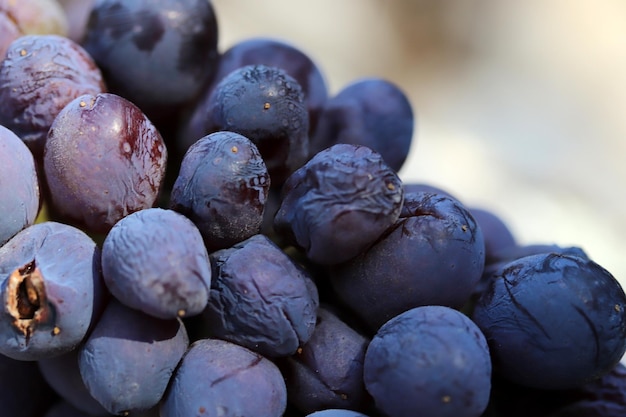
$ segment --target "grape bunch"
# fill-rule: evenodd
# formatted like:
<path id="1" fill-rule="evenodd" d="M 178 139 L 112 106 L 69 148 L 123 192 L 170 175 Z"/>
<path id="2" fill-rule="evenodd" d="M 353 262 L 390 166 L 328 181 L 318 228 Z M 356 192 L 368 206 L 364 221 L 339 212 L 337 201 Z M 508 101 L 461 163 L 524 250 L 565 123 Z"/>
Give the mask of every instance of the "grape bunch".
<path id="1" fill-rule="evenodd" d="M 388 79 L 373 77 L 355 80 L 336 93 L 330 93 L 322 70 L 307 52 L 285 40 L 258 36 L 219 49 L 218 11 L 209 0 L 95 0 L 80 18 L 84 2 L 28 1 L 0 3 L 0 279 L 0 411 L 10 417 L 158 416 L 163 417 L 505 417 L 626 416 L 626 368 L 620 361 L 626 351 L 626 295 L 617 280 L 578 246 L 565 247 L 550 243 L 520 244 L 505 222 L 489 209 L 475 207 L 430 184 L 403 181 L 400 173 L 415 139 L 416 114 L 404 91 Z"/>

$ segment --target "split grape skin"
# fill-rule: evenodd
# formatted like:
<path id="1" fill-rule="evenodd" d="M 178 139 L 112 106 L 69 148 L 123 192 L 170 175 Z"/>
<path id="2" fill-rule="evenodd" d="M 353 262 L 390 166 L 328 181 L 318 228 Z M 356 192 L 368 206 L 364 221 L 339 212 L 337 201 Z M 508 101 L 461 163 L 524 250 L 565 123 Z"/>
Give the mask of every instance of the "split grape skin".
<path id="1" fill-rule="evenodd" d="M 626 296 L 620 285 L 608 271 L 589 259 L 576 256 L 553 253 L 544 253 L 520 258 L 504 265 L 495 272 L 489 288 L 477 300 L 472 317 L 489 340 L 495 372 L 502 377 L 518 384 L 541 389 L 563 389 L 574 388 L 600 377 L 610 371 L 619 361 L 626 349 Z"/>
<path id="2" fill-rule="evenodd" d="M 79 96 L 64 107 L 51 125 L 45 147 L 43 165 L 52 207 L 60 216 L 59 220 L 74 225 L 92 233 L 107 233 L 116 222 L 130 213 L 154 206 L 161 190 L 166 168 L 167 150 L 163 139 L 158 131 L 142 111 L 130 101 L 111 93 Z"/>
<path id="3" fill-rule="evenodd" d="M 364 78 L 351 83 L 326 101 L 320 113 L 318 124 L 310 139 L 310 156 L 337 143 L 347 143 L 367 146 L 380 153 L 387 164 L 398 173 L 407 157 L 413 139 L 415 120 L 414 113 L 410 102 L 402 89 L 388 80 L 380 78 Z"/>
<path id="4" fill-rule="evenodd" d="M 432 417 L 479 417 L 486 408 L 490 397 L 492 366 L 488 347 L 485 337 L 474 323 L 461 312 L 444 306 L 431 305 L 418 307 L 403 312 L 385 323 L 378 331 L 368 346 L 364 363 L 364 381 L 367 389 L 374 399 L 377 408 L 385 415 L 397 417 L 412 417 L 422 415 Z"/>
<path id="5" fill-rule="evenodd" d="M 196 97 L 213 76 L 218 61 L 218 26 L 212 2 L 205 0 L 101 0 L 94 4 L 89 17 L 82 44 L 91 55 L 102 71 L 110 91 L 127 99 L 135 104 L 154 120 L 154 112 L 173 111 Z"/>
<path id="6" fill-rule="evenodd" d="M 280 68 L 261 65 L 249 65 L 234 70 L 222 79 L 212 91 L 205 109 L 203 131 L 207 134 L 219 131 L 230 131 L 238 133 L 248 138 L 256 145 L 264 160 L 271 178 L 272 185 L 278 187 L 288 175 L 301 166 L 308 158 L 309 136 L 308 138 L 309 118 L 302 87 L 296 80 Z"/>
<path id="7" fill-rule="evenodd" d="M 467 208 L 454 199 L 442 194 L 422 192 L 406 194 L 403 209 L 399 219 L 385 234 L 370 247 L 349 261 L 329 267 L 329 281 L 339 300 L 358 316 L 374 331 L 386 321 L 410 308 L 427 305 L 442 305 L 459 309 L 468 301 L 484 270 L 485 251 L 482 231 Z"/>
<path id="8" fill-rule="evenodd" d="M 365 146 L 349 144 L 337 144 L 320 152 L 290 176 L 282 188 L 282 202 L 274 218 L 274 229 L 279 236 L 303 251 L 308 259 L 321 265 L 332 265 L 347 261 L 361 253 L 391 227 L 399 217 L 403 201 L 403 189 L 399 177 L 383 160 L 380 154 Z"/>
<path id="9" fill-rule="evenodd" d="M 192 344 L 183 358 L 173 377 L 160 407 L 160 417 L 185 417 L 205 414 L 209 415 L 271 417 L 281 417 L 286 409 L 287 396 L 285 384 L 281 373 L 274 363 L 261 355 L 237 344 L 217 339 L 201 339 Z"/>
<path id="10" fill-rule="evenodd" d="M 113 297 L 93 330 L 83 345 L 79 346 L 78 363 L 81 376 L 89 392 L 109 413 L 117 415 L 128 415 L 129 413 L 145 411 L 156 407 L 161 400 L 175 369 L 189 346 L 189 339 L 184 325 L 180 319 L 162 320 L 125 306 Z"/>
<path id="11" fill-rule="evenodd" d="M 305 270 L 301 268 L 273 242 L 265 236 L 259 234 L 235 245 L 231 248 L 220 250 L 210 254 L 213 276 L 208 304 L 203 314 L 204 325 L 210 335 L 236 343 L 271 358 L 283 357 L 294 354 L 298 348 L 309 340 L 315 328 L 319 299 L 317 288 Z"/>
<path id="12" fill-rule="evenodd" d="M 157 208 L 149 208 L 128 215 L 115 224 L 106 236 L 102 248 L 102 268 L 104 281 L 112 295 L 125 305 L 161 319 L 169 319 L 200 314 L 206 306 L 211 284 L 211 270 L 209 256 L 200 232 L 190 219 L 172 210 Z"/>
<path id="13" fill-rule="evenodd" d="M 4 104 L 0 108 L 0 124 L 11 130 L 26 143 L 37 161 L 41 161 L 49 128 L 57 115 L 65 105 L 82 94 L 96 94 L 106 91 L 101 72 L 87 52 L 77 43 L 67 38 L 56 35 L 26 35 L 18 38 L 10 44 L 4 60 L 0 60 L 0 102 Z"/>
<path id="14" fill-rule="evenodd" d="M 210 134 L 195 142 L 187 151 L 181 163 L 179 172 L 171 191 L 170 207 L 191 219 L 201 232 L 209 252 L 227 248 L 256 234 L 260 231 L 270 187 L 270 178 L 265 164 L 257 148 L 248 138 L 233 132 L 222 131 Z"/>
<path id="15" fill-rule="evenodd" d="M 0 315 L 0 353 L 18 360 L 37 360 L 67 353 L 81 343 L 97 320 L 108 297 L 101 274 L 100 250 L 89 236 L 79 229 L 65 224 L 53 222 L 44 222 L 35 224 L 21 231 L 0 248 L 1 307 L 4 314 Z"/>
<path id="16" fill-rule="evenodd" d="M 0 247 L 17 233 L 34 223 L 38 214 L 41 202 L 39 182 L 35 163 L 32 153 L 21 139 L 10 130 L 0 124 Z"/>
<path id="17" fill-rule="evenodd" d="M 294 45 L 281 39 L 254 37 L 238 41 L 221 54 L 213 81 L 205 87 L 199 99 L 188 109 L 181 123 L 177 141 L 183 149 L 187 149 L 194 141 L 206 134 L 203 127 L 205 115 L 211 93 L 217 83 L 233 71 L 239 68 L 249 65 L 262 65 L 281 68 L 299 83 L 304 94 L 304 98 L 309 115 L 309 131 L 313 133 L 320 111 L 328 97 L 328 90 L 325 78 L 321 70 L 309 55 Z"/>
<path id="18" fill-rule="evenodd" d="M 337 408 L 364 411 L 372 405 L 372 400 L 365 388 L 363 381 L 363 362 L 366 350 L 370 340 L 350 327 L 327 307 L 319 307 L 316 327 L 310 339 L 294 355 L 287 357 L 279 363 L 287 384 L 289 402 L 302 412 L 307 413 L 329 408 Z"/>

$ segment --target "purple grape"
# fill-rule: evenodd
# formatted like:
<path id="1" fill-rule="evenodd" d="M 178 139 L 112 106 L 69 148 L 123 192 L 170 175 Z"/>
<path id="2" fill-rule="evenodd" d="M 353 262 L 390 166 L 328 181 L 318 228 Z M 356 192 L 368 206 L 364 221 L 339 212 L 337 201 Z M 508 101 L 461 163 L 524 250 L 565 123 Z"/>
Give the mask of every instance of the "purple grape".
<path id="1" fill-rule="evenodd" d="M 238 416 L 271 417 L 281 417 L 285 411 L 287 398 L 285 383 L 279 370 L 274 363 L 260 355 L 241 346 L 230 342 L 214 339 L 202 339 L 192 344 L 178 367 L 160 407 L 160 417 L 215 416 L 233 417 Z"/>
<path id="2" fill-rule="evenodd" d="M 229 248 L 213 252 L 210 257 L 213 268 L 213 280 L 208 303 L 203 315 L 209 334 L 244 346 L 265 356 L 275 358 L 294 354 L 298 348 L 309 340 L 315 328 L 319 299 L 316 287 L 304 269 L 300 267 L 274 243 L 265 236 L 258 234 Z"/>
<path id="3" fill-rule="evenodd" d="M 57 398 L 53 389 L 49 386 L 39 370 L 36 362 L 30 361 L 16 360 L 0 354 L 0 409 L 2 416 L 13 417 L 40 417 L 48 407 L 52 405 Z"/>
<path id="4" fill-rule="evenodd" d="M 398 173 L 408 155 L 414 132 L 414 113 L 409 99 L 401 88 L 388 80 L 380 78 L 364 78 L 352 82 L 326 101 L 319 116 L 319 121 L 310 140 L 310 152 L 311 156 L 335 144 L 344 143 L 366 146 L 380 153 L 387 164 Z"/>
<path id="5" fill-rule="evenodd" d="M 162 320 L 125 306 L 113 298 L 85 343 L 79 348 L 78 357 L 79 371 L 90 394 L 109 412 L 116 415 L 127 415 L 127 413 L 145 411 L 155 407 L 161 400 L 175 369 L 188 347 L 189 341 L 184 325 L 180 319 Z"/>
<path id="6" fill-rule="evenodd" d="M 328 408 L 338 408 L 363 411 L 371 405 L 371 398 L 365 389 L 363 381 L 363 362 L 366 350 L 370 340 L 350 327 L 328 308 L 319 307 L 316 327 L 310 339 L 293 355 L 285 358 L 282 370 L 285 377 L 290 402 L 303 412 L 308 413 Z"/>
<path id="7" fill-rule="evenodd" d="M 364 364 L 364 380 L 366 388 L 373 397 L 377 408 L 385 415 L 396 417 L 428 416 L 433 417 L 479 417 L 486 409 L 490 395 L 492 366 L 488 347 L 485 337 L 479 329 L 468 317 L 454 309 L 442 306 L 425 306 L 414 308 L 398 315 L 387 322 L 379 329 L 367 348 Z"/>
<path id="8" fill-rule="evenodd" d="M 107 295 L 101 275 L 100 250 L 89 236 L 79 229 L 60 223 L 43 221 L 21 231 L 0 248 L 0 295 L 2 314 L 0 318 L 0 353 L 15 359 L 26 360 L 36 360 L 68 353 L 84 340 L 93 323 L 97 320 Z"/>
<path id="9" fill-rule="evenodd" d="M 281 68 L 301 85 L 309 117 L 309 128 L 310 132 L 314 131 L 319 114 L 328 96 L 326 81 L 320 69 L 309 55 L 294 45 L 284 40 L 261 37 L 254 37 L 239 41 L 231 46 L 221 55 L 213 81 L 204 90 L 201 96 L 183 120 L 178 139 L 181 148 L 186 149 L 196 140 L 206 135 L 204 128 L 204 120 L 211 93 L 217 83 L 233 71 L 239 68 L 249 65 L 262 65 Z"/>
<path id="10" fill-rule="evenodd" d="M 208 134 L 218 131 L 230 131 L 238 133 L 248 138 L 256 145 L 264 160 L 274 186 L 281 184 L 289 174 L 302 165 L 308 158 L 308 138 L 309 120 L 303 92 L 299 83 L 282 69 L 263 65 L 250 65 L 232 71 L 217 84 L 211 94 L 206 107 L 204 131 Z"/>
<path id="11" fill-rule="evenodd" d="M 485 256 L 484 241 L 481 229 L 472 216 L 469 210 L 456 200 L 442 194 L 424 192 L 406 194 L 401 216 L 388 232 L 370 247 L 350 261 L 329 268 L 330 283 L 339 300 L 353 311 L 373 330 L 396 315 L 414 307 L 437 304 L 459 309 L 469 300 L 483 273 Z"/>
<path id="12" fill-rule="evenodd" d="M 211 270 L 209 256 L 198 229 L 188 218 L 174 211 L 158 208 L 149 208 L 130 214 L 115 224 L 104 240 L 102 251 L 102 264 L 104 280 L 110 292 L 125 305 L 162 319 L 191 316 L 201 313 L 206 306 L 209 295 L 211 279 Z"/>
<path id="13" fill-rule="evenodd" d="M 260 232 L 264 211 L 270 188 L 270 180 L 267 168 L 256 146 L 247 138 L 234 132 L 220 131 L 203 137 L 190 147 L 183 158 L 178 175 L 171 191 L 170 207 L 190 218 L 196 225 L 204 237 L 205 244 L 210 252 L 227 248 Z"/>
<path id="14" fill-rule="evenodd" d="M 97 400 L 92 397 L 88 390 L 81 376 L 78 364 L 78 355 L 79 349 L 77 347 L 68 353 L 50 358 L 44 358 L 37 361 L 40 372 L 43 377 L 48 384 L 68 406 L 84 415 L 105 417 L 110 415 Z"/>
<path id="15" fill-rule="evenodd" d="M 33 155 L 21 139 L 8 129 L 0 125 L 0 247 L 20 231 L 34 223 L 39 211 L 41 202 L 38 176 Z"/>
<path id="16" fill-rule="evenodd" d="M 83 95 L 70 102 L 56 117 L 50 128 L 44 154 L 44 169 L 50 193 L 50 205 L 62 216 L 64 222 L 70 222 L 90 232 L 105 233 L 120 219 L 133 212 L 154 206 L 160 193 L 166 168 L 167 150 L 161 135 L 141 110 L 131 102 L 115 94 L 106 93 L 95 95 Z"/>
<path id="17" fill-rule="evenodd" d="M 338 144 L 320 152 L 290 176 L 282 188 L 283 200 L 274 219 L 274 229 L 289 242 L 303 250 L 309 260 L 319 264 L 330 265 L 345 262 L 361 253 L 398 220 L 403 201 L 403 189 L 399 177 L 382 159 L 381 155 L 365 146 L 346 144 Z"/>
<path id="18" fill-rule="evenodd" d="M 472 317 L 488 339 L 493 357 L 495 371 L 502 377 L 518 384 L 541 389 L 560 389 L 575 388 L 602 376 L 614 367 L 626 351 L 626 296 L 618 281 L 606 270 L 591 260 L 577 256 L 554 253 L 544 253 L 536 255 L 530 255 L 505 264 L 494 273 L 491 285 L 477 300 Z"/>
<path id="19" fill-rule="evenodd" d="M 203 86 L 213 77 L 217 63 L 218 26 L 212 2 L 205 0 L 98 0 L 93 5 L 85 31 L 83 46 L 91 55 L 102 70 L 111 92 L 124 97 L 152 116 L 152 109 L 174 109 L 194 99 L 200 92 Z"/>
<path id="20" fill-rule="evenodd" d="M 67 103 L 84 94 L 97 94 L 105 91 L 105 86 L 99 69 L 90 56 L 80 45 L 69 39 L 58 35 L 26 35 L 18 38 L 10 44 L 5 59 L 0 61 L 0 124 L 11 130 L 26 143 L 37 160 L 41 160 L 49 128 L 57 115 Z"/>

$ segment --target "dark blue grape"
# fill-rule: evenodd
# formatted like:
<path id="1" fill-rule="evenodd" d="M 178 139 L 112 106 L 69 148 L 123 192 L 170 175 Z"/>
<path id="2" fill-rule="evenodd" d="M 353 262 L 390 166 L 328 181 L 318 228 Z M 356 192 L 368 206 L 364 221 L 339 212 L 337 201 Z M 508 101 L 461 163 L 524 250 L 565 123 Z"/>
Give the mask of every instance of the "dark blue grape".
<path id="1" fill-rule="evenodd" d="M 0 125 L 0 247 L 20 231 L 34 223 L 40 208 L 40 188 L 34 159 L 32 154 L 23 141 L 10 130 Z"/>
<path id="2" fill-rule="evenodd" d="M 545 389 L 559 389 L 574 388 L 591 381 L 610 371 L 620 359 L 626 350 L 626 296 L 619 283 L 608 271 L 589 259 L 576 256 L 553 253 L 545 253 L 524 257 L 506 264 L 495 272 L 490 286 L 477 301 L 472 317 L 485 334 L 489 342 L 496 372 L 504 378 L 522 385 Z"/>
<path id="3" fill-rule="evenodd" d="M 224 130 L 238 133 L 250 139 L 257 147 L 265 162 L 273 184 L 277 186 L 290 174 L 308 159 L 308 139 L 309 119 L 303 92 L 299 83 L 282 69 L 263 65 L 250 65 L 235 70 L 222 79 L 214 88 L 206 106 L 204 130 L 207 134 Z"/>
<path id="4" fill-rule="evenodd" d="M 69 352 L 55 357 L 41 359 L 37 362 L 39 366 L 40 373 L 51 388 L 57 393 L 59 397 L 73 409 L 85 415 L 103 417 L 110 415 L 97 400 L 92 397 L 88 390 L 81 376 L 78 364 L 78 355 L 79 349 L 77 348 Z"/>
<path id="5" fill-rule="evenodd" d="M 211 269 L 208 253 L 198 229 L 188 218 L 172 210 L 157 208 L 151 208 L 132 213 L 117 222 L 105 238 L 102 249 L 102 265 L 104 281 L 112 294 L 125 305 L 162 319 L 191 316 L 201 313 L 206 306 L 209 295 L 211 279 Z"/>
<path id="6" fill-rule="evenodd" d="M 498 252 L 502 251 L 517 245 L 517 241 L 512 231 L 505 221 L 493 211 L 482 207 L 470 207 L 469 209 L 482 230 L 485 243 L 485 249 L 486 263 L 491 262 Z"/>
<path id="7" fill-rule="evenodd" d="M 51 387 L 49 386 L 39 370 L 36 362 L 32 361 L 15 360 L 0 354 L 0 412 L 2 416 L 11 417 L 40 417 L 45 411 L 49 407 L 58 399 Z"/>
<path id="8" fill-rule="evenodd" d="M 377 408 L 386 415 L 396 417 L 428 416 L 433 417 L 479 417 L 487 407 L 490 393 L 492 367 L 487 342 L 479 329 L 468 317 L 454 309 L 442 306 L 424 306 L 411 309 L 391 319 L 381 327 L 367 348 L 364 364 L 364 379 L 366 388 L 373 397 Z"/>
<path id="9" fill-rule="evenodd" d="M 363 362 L 369 339 L 359 333 L 343 321 L 328 308 L 319 307 L 316 327 L 310 339 L 295 354 L 285 359 L 282 371 L 285 376 L 290 403 L 303 412 L 308 413 L 328 408 L 337 408 L 355 410 L 364 410 L 371 405 L 371 398 L 365 389 L 363 381 Z M 349 415 L 359 415 L 357 412 Z"/>
<path id="10" fill-rule="evenodd" d="M 405 194 L 419 192 L 427 192 L 432 193 L 443 194 L 460 201 L 458 198 L 448 191 L 438 186 L 433 185 L 429 183 L 415 182 L 407 182 L 403 182 L 403 186 Z"/>
<path id="11" fill-rule="evenodd" d="M 311 413 L 306 415 L 306 417 L 369 417 L 366 415 L 355 411 L 343 409 L 326 409 Z"/>
<path id="12" fill-rule="evenodd" d="M 94 415 L 87 413 L 76 408 L 68 402 L 61 400 L 52 405 L 45 413 L 42 417 L 94 417 Z M 112 416 L 108 413 L 102 416 Z"/>
<path id="13" fill-rule="evenodd" d="M 506 245 L 492 252 L 489 257 L 485 261 L 485 267 L 481 279 L 474 289 L 472 298 L 476 299 L 491 286 L 491 281 L 496 278 L 496 272 L 508 263 L 530 255 L 553 253 L 576 256 L 589 260 L 590 259 L 583 249 L 577 246 L 564 246 L 555 244 L 539 243 L 535 244 L 524 244 Z"/>
<path id="14" fill-rule="evenodd" d="M 312 156 L 324 149 L 338 143 L 348 143 L 366 146 L 380 153 L 387 164 L 398 173 L 408 155 L 413 138 L 415 121 L 414 114 L 410 101 L 402 89 L 390 81 L 380 78 L 366 78 L 354 81 L 326 101 L 320 114 L 318 123 L 310 141 L 310 155 Z"/>
<path id="15" fill-rule="evenodd" d="M 187 151 L 182 161 L 179 172 L 171 192 L 170 207 L 190 218 L 196 225 L 202 234 L 209 252 L 227 248 L 260 232 L 264 211 L 270 188 L 270 180 L 267 168 L 256 146 L 248 138 L 233 132 L 222 131 L 210 134 L 195 142 Z"/>
<path id="16" fill-rule="evenodd" d="M 202 88 L 213 76 L 217 64 L 218 52 L 217 48 L 218 36 L 217 20 L 211 2 L 206 0 L 99 0 L 93 5 L 86 28 L 83 46 L 89 52 L 103 72 L 110 91 L 126 98 L 151 115 L 151 108 L 175 108 L 192 100 L 199 94 Z"/>
<path id="17" fill-rule="evenodd" d="M 0 63 L 0 124 L 11 130 L 25 142 L 31 150 L 37 161 L 41 160 L 49 128 L 57 115 L 65 105 L 82 94 L 97 94 L 106 90 L 100 71 L 88 53 L 77 43 L 65 37 L 54 35 L 27 35 L 18 38 L 10 44 L 5 58 Z"/>
<path id="18" fill-rule="evenodd" d="M 113 298 L 85 343 L 78 349 L 78 363 L 81 376 L 90 394 L 111 414 L 122 415 L 132 412 L 145 411 L 155 407 L 161 400 L 174 371 L 187 349 L 189 341 L 184 325 L 180 319 L 162 320 L 125 306 Z"/>
<path id="19" fill-rule="evenodd" d="M 160 407 L 160 417 L 215 416 L 232 417 L 243 416 L 266 417 L 281 417 L 286 409 L 287 397 L 285 383 L 279 370 L 273 362 L 254 352 L 234 343 L 215 339 L 202 339 L 192 344 L 178 367 Z"/>
<path id="20" fill-rule="evenodd" d="M 435 304 L 460 308 L 468 301 L 484 270 L 484 240 L 481 230 L 468 209 L 456 200 L 442 194 L 424 192 L 406 194 L 402 216 L 384 236 L 368 249 L 353 259 L 330 269 L 330 279 L 332 287 L 338 298 L 367 323 L 374 330 L 394 316 L 413 307 Z"/>
<path id="21" fill-rule="evenodd" d="M 63 217 L 63 222 L 75 224 L 88 232 L 105 233 L 119 220 L 130 213 L 154 206 L 161 190 L 167 161 L 167 150 L 160 134 L 141 110 L 128 100 L 113 94 L 105 93 L 96 95 L 83 95 L 68 103 L 56 117 L 50 128 L 44 151 L 44 170 L 50 194 L 49 204 Z"/>
<path id="22" fill-rule="evenodd" d="M 204 128 L 205 108 L 208 104 L 210 95 L 215 85 L 234 70 L 249 65 L 263 65 L 280 68 L 295 79 L 300 85 L 304 94 L 304 98 L 309 115 L 309 130 L 313 132 L 321 109 L 328 96 L 328 92 L 326 82 L 321 70 L 309 55 L 296 46 L 284 40 L 264 37 L 254 37 L 238 41 L 221 54 L 213 82 L 206 87 L 200 98 L 189 113 L 184 119 L 178 137 L 181 148 L 186 149 L 196 140 L 206 135 Z"/>
<path id="23" fill-rule="evenodd" d="M 403 201 L 403 189 L 399 177 L 383 160 L 380 154 L 365 146 L 346 144 L 337 144 L 319 153 L 289 177 L 282 188 L 283 200 L 274 219 L 274 229 L 288 241 L 303 250 L 308 258 L 315 263 L 330 265 L 347 261 L 362 252 L 392 226 L 399 216 Z"/>
<path id="24" fill-rule="evenodd" d="M 100 250 L 89 236 L 79 229 L 61 223 L 46 222 L 33 225 L 21 231 L 0 248 L 0 295 L 2 315 L 0 315 L 0 353 L 16 359 L 35 360 L 54 356 L 69 352 L 82 342 L 101 311 L 106 297 L 106 291 L 101 275 Z"/>
<path id="25" fill-rule="evenodd" d="M 208 332 L 215 337 L 228 340 L 270 357 L 280 357 L 294 354 L 298 348 L 309 340 L 314 330 L 319 302 L 318 294 L 315 285 L 304 269 L 300 268 L 295 262 L 267 237 L 259 234 L 252 237 L 229 248 L 213 252 L 210 256 L 213 269 L 213 278 L 209 300 L 203 316 Z"/>

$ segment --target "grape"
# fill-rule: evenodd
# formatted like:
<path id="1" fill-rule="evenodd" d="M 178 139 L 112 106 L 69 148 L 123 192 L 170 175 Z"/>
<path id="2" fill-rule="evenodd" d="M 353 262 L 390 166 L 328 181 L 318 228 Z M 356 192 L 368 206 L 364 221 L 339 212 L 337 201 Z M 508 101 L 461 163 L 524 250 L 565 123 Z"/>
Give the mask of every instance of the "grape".
<path id="1" fill-rule="evenodd" d="M 485 251 L 486 263 L 491 262 L 492 258 L 496 256 L 495 254 L 499 252 L 518 245 L 516 239 L 507 224 L 493 211 L 480 207 L 470 207 L 469 209 L 472 215 L 479 225 L 483 234 L 485 245 Z"/>
<path id="2" fill-rule="evenodd" d="M 40 417 L 43 412 L 57 399 L 54 392 L 42 376 L 35 361 L 28 361 L 16 360 L 0 354 L 0 408 L 3 416 L 18 417 Z"/>
<path id="3" fill-rule="evenodd" d="M 263 65 L 248 65 L 233 71 L 223 78 L 214 88 L 206 106 L 204 131 L 207 134 L 223 130 L 236 132 L 250 139 L 257 147 L 265 162 L 273 184 L 277 186 L 292 172 L 303 164 L 308 159 L 308 138 L 309 120 L 303 92 L 299 83 L 282 69 Z"/>
<path id="4" fill-rule="evenodd" d="M 303 250 L 307 257 L 315 263 L 330 265 L 347 261 L 361 253 L 385 232 L 398 219 L 403 201 L 403 189 L 399 178 L 378 153 L 365 146 L 346 144 L 338 144 L 320 152 L 288 178 L 282 189 L 283 199 L 274 219 L 274 229 L 288 241 Z"/>
<path id="5" fill-rule="evenodd" d="M 371 405 L 371 398 L 365 389 L 363 381 L 363 362 L 366 350 L 370 340 L 350 327 L 328 308 L 319 307 L 317 323 L 311 338 L 293 355 L 286 358 L 282 370 L 287 384 L 288 398 L 302 412 L 309 413 L 327 408 L 342 408 L 354 410 L 364 410 Z M 357 412 L 346 416 L 359 415 Z"/>
<path id="6" fill-rule="evenodd" d="M 385 415 L 396 417 L 427 415 L 433 417 L 479 417 L 487 407 L 490 393 L 492 368 L 488 346 L 485 337 L 479 329 L 467 316 L 449 307 L 432 305 L 413 308 L 396 316 L 384 324 L 378 331 L 367 348 L 364 364 L 364 380 L 366 388 L 373 397 L 376 405 Z"/>
<path id="7" fill-rule="evenodd" d="M 81 230 L 66 224 L 51 222 L 36 223 L 21 231 L 0 248 L 0 295 L 2 314 L 0 318 L 0 353 L 18 360 L 36 360 L 60 355 L 70 351 L 83 341 L 92 325 L 97 321 L 106 299 L 106 291 L 101 277 L 100 250 L 94 241 Z"/>
<path id="8" fill-rule="evenodd" d="M 43 358 L 37 361 L 41 375 L 48 384 L 68 406 L 80 413 L 92 416 L 104 417 L 110 415 L 102 406 L 99 402 L 92 397 L 87 388 L 81 376 L 78 364 L 78 355 L 79 349 L 75 348 L 69 352 L 64 354 L 49 358 Z"/>
<path id="9" fill-rule="evenodd" d="M 50 192 L 50 205 L 62 215 L 62 220 L 94 233 L 106 233 L 118 221 L 130 213 L 154 206 L 162 186 L 167 160 L 167 150 L 160 134 L 141 110 L 128 100 L 111 93 L 104 93 L 95 95 L 81 95 L 66 105 L 52 123 L 45 146 L 44 170 Z"/>
<path id="10" fill-rule="evenodd" d="M 203 315 L 209 334 L 241 345 L 271 358 L 291 355 L 303 344 L 307 342 L 314 331 L 319 303 L 317 289 L 305 270 L 298 267 L 290 257 L 264 235 L 256 235 L 229 248 L 213 252 L 210 256 L 213 272 L 213 279 L 208 303 Z"/>
<path id="11" fill-rule="evenodd" d="M 270 180 L 267 168 L 257 148 L 248 138 L 233 132 L 222 131 L 207 135 L 196 142 L 187 151 L 181 164 L 180 171 L 172 188 L 170 202 L 171 208 L 189 217 L 200 230 L 209 251 L 227 248 L 260 232 L 264 211 L 270 188 Z"/>
<path id="12" fill-rule="evenodd" d="M 33 155 L 21 139 L 8 129 L 0 125 L 0 233 L 0 247 L 17 233 L 35 222 L 41 204 L 39 182 Z"/>
<path id="13" fill-rule="evenodd" d="M 42 417 L 93 417 L 93 415 L 80 410 L 76 408 L 69 403 L 65 401 L 58 401 L 49 408 Z M 107 412 L 106 416 L 111 416 Z"/>
<path id="14" fill-rule="evenodd" d="M 112 295 L 127 306 L 159 318 L 166 319 L 200 314 L 206 306 L 211 282 L 211 270 L 209 256 L 198 229 L 190 220 L 175 211 L 158 208 L 148 208 L 128 215 L 115 224 L 104 240 L 102 252 L 102 266 L 104 280 Z"/>
<path id="15" fill-rule="evenodd" d="M 111 414 L 124 415 L 131 412 L 148 410 L 156 406 L 163 396 L 171 376 L 187 349 L 189 342 L 185 327 L 179 319 L 162 320 L 125 306 L 113 298 L 106 308 L 93 331 L 78 352 L 78 363 L 81 376 L 90 394 Z"/>
<path id="16" fill-rule="evenodd" d="M 171 110 L 188 102 L 200 93 L 201 88 L 212 78 L 217 61 L 217 21 L 211 2 L 206 0 L 96 0 L 90 14 L 83 43 L 84 48 L 88 51 L 102 70 L 111 92 L 124 97 L 135 104 L 151 117 L 153 108 Z"/>
<path id="17" fill-rule="evenodd" d="M 211 94 L 216 84 L 236 69 L 249 65 L 262 65 L 280 68 L 296 80 L 301 86 L 309 116 L 309 128 L 310 132 L 314 131 L 319 114 L 328 96 L 326 81 L 320 69 L 310 56 L 296 46 L 283 40 L 263 37 L 253 37 L 236 43 L 222 53 L 213 81 L 204 90 L 200 98 L 193 106 L 181 123 L 181 128 L 178 136 L 178 140 L 182 148 L 186 149 L 195 141 L 206 134 L 204 130 L 204 120 L 206 112 L 206 107 L 209 103 Z"/>
<path id="18" fill-rule="evenodd" d="M 104 91 L 105 87 L 100 70 L 89 55 L 80 45 L 69 39 L 58 35 L 27 35 L 18 38 L 10 44 L 4 60 L 0 61 L 0 102 L 4 103 L 0 109 L 0 124 L 11 130 L 27 144 L 37 160 L 41 160 L 49 128 L 57 115 L 65 105 L 82 94 L 97 94 Z"/>
<path id="19" fill-rule="evenodd" d="M 387 80 L 379 78 L 366 78 L 352 82 L 326 101 L 319 116 L 319 121 L 310 141 L 310 152 L 311 156 L 337 143 L 348 143 L 366 146 L 380 153 L 386 163 L 396 172 L 400 171 L 407 157 L 412 142 L 414 130 L 414 113 L 410 102 L 402 89 Z"/>
<path id="20" fill-rule="evenodd" d="M 238 416 L 281 417 L 286 408 L 286 388 L 282 375 L 274 363 L 260 355 L 234 343 L 216 339 L 202 339 L 192 344 L 183 358 L 173 378 L 160 408 L 160 417 L 182 417 L 199 415 L 233 417 Z"/>
<path id="21" fill-rule="evenodd" d="M 545 253 L 523 257 L 504 265 L 495 272 L 490 286 L 477 301 L 472 317 L 488 339 L 494 363 L 494 370 L 504 378 L 519 384 L 541 389 L 561 389 L 574 388 L 600 377 L 616 365 L 626 350 L 626 296 L 620 285 L 608 271 L 589 259 L 556 253 Z"/>
<path id="22" fill-rule="evenodd" d="M 406 194 L 401 217 L 375 244 L 349 261 L 332 267 L 329 271 L 331 285 L 338 298 L 360 317 L 374 330 L 394 316 L 413 307 L 436 304 L 459 309 L 468 301 L 484 270 L 485 249 L 482 232 L 469 210 L 456 200 L 442 194 L 422 192 Z"/>
<path id="23" fill-rule="evenodd" d="M 306 417 L 367 417 L 366 415 L 361 413 L 349 410 L 341 409 L 327 409 L 325 410 L 317 411 L 307 415 Z"/>

